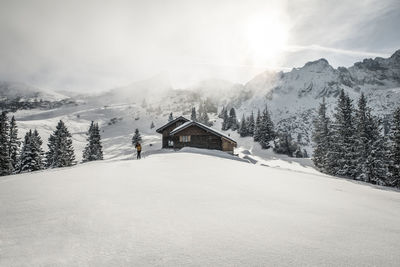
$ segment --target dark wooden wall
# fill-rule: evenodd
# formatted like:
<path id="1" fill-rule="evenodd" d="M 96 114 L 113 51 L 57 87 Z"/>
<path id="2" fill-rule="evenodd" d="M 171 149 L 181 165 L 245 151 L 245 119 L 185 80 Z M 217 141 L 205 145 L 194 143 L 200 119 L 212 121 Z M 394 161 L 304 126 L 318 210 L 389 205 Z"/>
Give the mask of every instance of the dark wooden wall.
<path id="1" fill-rule="evenodd" d="M 196 126 L 191 126 L 183 130 L 173 136 L 174 148 L 179 149 L 187 146 L 190 147 L 202 148 L 211 149 L 222 150 L 222 141 L 221 137 L 215 135 L 200 128 Z M 179 142 L 179 136 L 191 136 L 190 142 Z"/>

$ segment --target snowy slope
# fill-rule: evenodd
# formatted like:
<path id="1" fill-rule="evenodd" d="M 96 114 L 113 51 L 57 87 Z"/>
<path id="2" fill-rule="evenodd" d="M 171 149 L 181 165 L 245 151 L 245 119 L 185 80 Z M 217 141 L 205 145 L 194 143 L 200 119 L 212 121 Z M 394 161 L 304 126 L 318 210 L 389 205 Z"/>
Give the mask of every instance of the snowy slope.
<path id="1" fill-rule="evenodd" d="M 255 165 L 219 157 L 219 152 L 213 156 L 182 152 L 151 155 L 140 161 L 127 160 L 98 162 L 79 165 L 71 168 L 50 170 L 0 178 L 0 266 L 226 266 L 397 266 L 400 261 L 398 250 L 400 239 L 400 193 L 346 180 Z"/>

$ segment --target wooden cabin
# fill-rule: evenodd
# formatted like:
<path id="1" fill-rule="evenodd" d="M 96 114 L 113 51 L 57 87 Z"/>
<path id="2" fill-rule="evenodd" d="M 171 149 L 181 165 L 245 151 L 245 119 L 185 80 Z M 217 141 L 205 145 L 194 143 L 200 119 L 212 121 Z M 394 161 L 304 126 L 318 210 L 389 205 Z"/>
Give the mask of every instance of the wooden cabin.
<path id="1" fill-rule="evenodd" d="M 193 121 L 188 120 L 183 117 L 179 117 L 156 130 L 157 132 L 163 135 L 162 146 L 164 148 L 169 148 L 180 149 L 184 147 L 190 147 L 210 149 L 225 151 L 232 154 L 237 144 L 232 138 L 203 124 Z"/>

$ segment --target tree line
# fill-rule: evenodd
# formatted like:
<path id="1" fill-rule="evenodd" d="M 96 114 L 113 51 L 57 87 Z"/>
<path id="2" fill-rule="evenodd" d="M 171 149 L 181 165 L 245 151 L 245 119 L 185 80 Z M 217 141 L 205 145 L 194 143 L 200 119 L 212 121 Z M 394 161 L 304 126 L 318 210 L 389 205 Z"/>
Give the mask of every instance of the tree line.
<path id="1" fill-rule="evenodd" d="M 387 134 L 383 130 L 383 124 L 381 119 L 372 114 L 372 109 L 368 107 L 366 97 L 362 93 L 355 107 L 351 98 L 341 90 L 332 118 L 328 114 L 325 98 L 318 108 L 318 115 L 314 122 L 313 141 L 314 148 L 313 161 L 315 165 L 320 171 L 331 175 L 345 177 L 370 183 L 389 186 L 400 187 L 400 107 L 394 111 L 391 126 Z"/>
<path id="2" fill-rule="evenodd" d="M 10 121 L 5 111 L 0 114 L 0 176 L 41 170 L 47 168 L 55 168 L 71 166 L 76 164 L 74 149 L 72 143 L 72 136 L 62 120 L 59 121 L 54 131 L 47 140 L 48 151 L 45 153 L 42 147 L 43 143 L 38 131 L 36 129 L 27 131 L 22 142 L 18 137 L 18 129 L 14 115 Z M 92 121 L 87 132 L 87 144 L 83 152 L 82 162 L 85 162 L 103 159 L 103 155 L 100 132 L 98 124 Z"/>
<path id="3" fill-rule="evenodd" d="M 237 120 L 235 108 L 230 108 L 228 113 L 228 108 L 223 107 L 219 115 L 219 117 L 223 120 L 221 129 L 224 131 L 228 130 L 237 131 L 241 137 L 253 137 L 254 141 L 259 143 L 263 149 L 268 149 L 272 147 L 274 152 L 287 155 L 291 157 L 308 157 L 306 150 L 302 149 L 299 144 L 293 140 L 291 134 L 283 131 L 276 131 L 267 106 L 261 112 L 259 108 L 255 117 L 253 110 L 249 116 L 242 115 L 240 122 Z"/>

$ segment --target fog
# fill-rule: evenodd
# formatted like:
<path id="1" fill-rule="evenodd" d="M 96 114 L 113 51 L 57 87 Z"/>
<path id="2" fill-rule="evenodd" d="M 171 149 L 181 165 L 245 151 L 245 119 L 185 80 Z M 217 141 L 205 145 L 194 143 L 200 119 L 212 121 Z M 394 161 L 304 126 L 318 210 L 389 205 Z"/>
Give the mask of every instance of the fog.
<path id="1" fill-rule="evenodd" d="M 220 79 L 243 83 L 264 70 L 285 70 L 301 66 L 308 61 L 324 57 L 334 66 L 347 66 L 366 57 L 388 56 L 400 47 L 400 33 L 396 27 L 400 24 L 400 4 L 399 0 L 337 1 L 195 1 L 186 0 L 156 1 L 35 1 L 0 1 L 0 80 L 19 81 L 47 89 L 86 92 L 94 92 L 120 86 L 161 74 L 168 76 L 173 87 L 182 88 L 206 79 Z"/>

